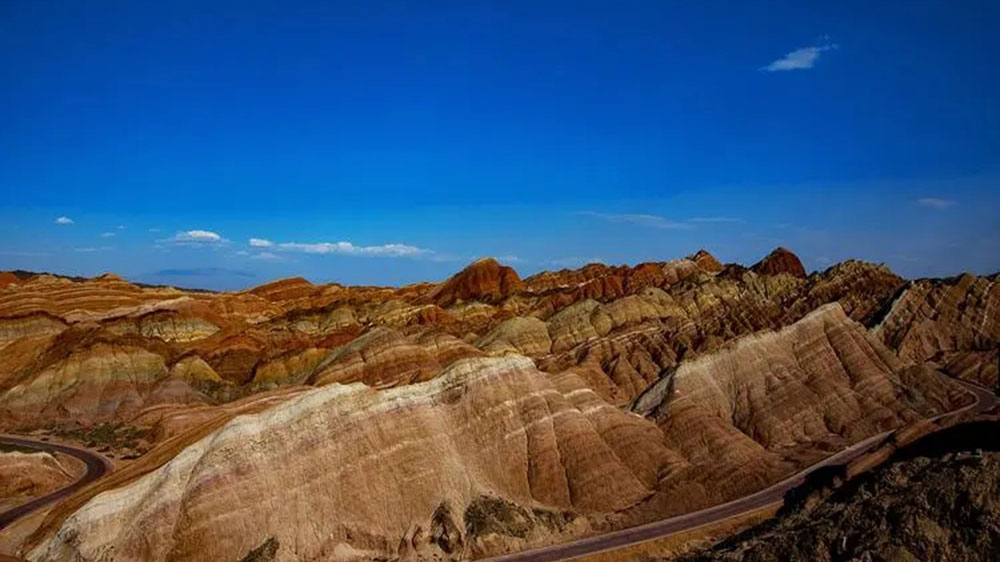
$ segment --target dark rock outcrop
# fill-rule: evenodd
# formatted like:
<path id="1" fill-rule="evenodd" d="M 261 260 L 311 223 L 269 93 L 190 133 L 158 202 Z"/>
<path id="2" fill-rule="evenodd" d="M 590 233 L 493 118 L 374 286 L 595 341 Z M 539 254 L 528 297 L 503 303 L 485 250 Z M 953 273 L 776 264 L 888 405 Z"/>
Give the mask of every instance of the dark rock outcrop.
<path id="1" fill-rule="evenodd" d="M 806 277 L 806 272 L 799 258 L 789 250 L 783 247 L 778 247 L 760 261 L 752 266 L 751 269 L 759 274 L 768 275 L 788 274 L 789 275 L 802 278 Z"/>

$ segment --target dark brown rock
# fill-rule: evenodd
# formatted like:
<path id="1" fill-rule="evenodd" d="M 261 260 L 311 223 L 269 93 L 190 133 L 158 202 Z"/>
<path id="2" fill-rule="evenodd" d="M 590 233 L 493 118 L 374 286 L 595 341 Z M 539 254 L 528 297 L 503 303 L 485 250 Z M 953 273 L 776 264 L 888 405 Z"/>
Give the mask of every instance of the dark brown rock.
<path id="1" fill-rule="evenodd" d="M 796 277 L 805 278 L 806 274 L 805 270 L 799 258 L 789 250 L 779 246 L 759 262 L 754 265 L 750 268 L 758 274 L 769 275 L 787 274 Z"/>
<path id="2" fill-rule="evenodd" d="M 483 258 L 474 262 L 438 287 L 431 295 L 431 299 L 440 306 L 447 306 L 459 301 L 477 300 L 487 302 L 496 302 L 513 294 L 522 288 L 523 283 L 515 270 L 501 264 L 493 258 Z"/>

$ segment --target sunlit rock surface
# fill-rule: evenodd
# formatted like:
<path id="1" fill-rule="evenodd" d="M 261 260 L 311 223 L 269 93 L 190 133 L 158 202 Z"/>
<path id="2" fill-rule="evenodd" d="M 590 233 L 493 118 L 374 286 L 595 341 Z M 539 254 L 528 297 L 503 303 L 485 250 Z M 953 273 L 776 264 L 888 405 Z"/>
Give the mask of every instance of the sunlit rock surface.
<path id="1" fill-rule="evenodd" d="M 156 385 L 155 403 L 166 401 L 219 403 L 275 387 L 357 381 L 383 388 L 431 379 L 455 359 L 485 355 L 522 354 L 535 358 L 540 368 L 550 373 L 575 372 L 593 389 L 617 405 L 625 405 L 680 361 L 713 351 L 726 341 L 754 331 L 788 325 L 822 304 L 838 301 L 852 318 L 865 322 L 876 315 L 904 282 L 882 266 L 849 261 L 803 279 L 790 275 L 761 275 L 736 265 L 723 266 L 707 252 L 700 251 L 688 258 L 628 266 L 589 265 L 580 269 L 541 273 L 521 281 L 515 271 L 492 259 L 478 260 L 445 282 L 418 284 L 400 288 L 318 285 L 301 278 L 285 279 L 237 293 L 216 293 L 134 285 L 109 274 L 92 280 L 40 275 L 24 278 L 0 290 L 0 345 L 8 348 L 0 360 L 0 413 L 0 427 L 35 423 L 40 427 L 78 417 L 81 424 L 110 419 L 125 421 L 144 405 Z M 155 354 L 175 376 L 165 377 L 161 371 L 134 378 L 130 367 L 110 361 L 94 372 L 122 373 L 112 385 L 80 379 L 80 393 L 106 392 L 100 400 L 77 400 L 72 415 L 58 415 L 59 407 L 45 408 L 29 419 L 20 414 L 48 382 L 32 385 L 32 379 L 95 341 L 132 350 L 125 354 Z M 957 372 L 989 371 L 989 357 L 958 355 L 946 358 Z M 188 366 L 196 366 L 194 379 L 186 375 Z M 57 404 L 69 398 L 63 393 L 56 393 Z"/>
<path id="2" fill-rule="evenodd" d="M 886 315 L 874 331 L 890 347 L 897 350 L 901 358 L 918 362 L 931 361 L 949 374 L 997 389 L 1000 363 L 1000 285 L 996 276 L 982 277 L 966 274 L 958 277 L 945 280 L 919 280 L 914 282 L 893 302 Z"/>
<path id="3" fill-rule="evenodd" d="M 11 451 L 9 452 L 0 452 L 0 505 L 15 505 L 23 501 L 49 493 L 69 485 L 77 479 L 82 466 L 67 466 L 51 454 L 44 452 L 29 452 Z"/>
<path id="4" fill-rule="evenodd" d="M 681 364 L 677 369 L 666 374 L 636 400 L 631 409 L 654 419 L 662 429 L 667 447 L 681 454 L 692 466 L 690 473 L 678 475 L 678 488 L 698 481 L 716 494 L 758 487 L 796 466 L 815 460 L 869 436 L 960 407 L 974 399 L 963 388 L 932 369 L 903 362 L 859 324 L 849 319 L 837 303 L 823 306 L 796 323 L 780 330 L 745 336 L 708 355 Z"/>
<path id="5" fill-rule="evenodd" d="M 185 450 L 160 469 L 123 488 L 97 496 L 65 522 L 64 529 L 29 555 L 31 560 L 237 560 L 273 536 L 281 560 L 349 559 L 408 556 L 426 559 L 488 553 L 491 549 L 546 540 L 555 532 L 586 529 L 587 519 L 627 509 L 651 495 L 659 474 L 671 460 L 654 425 L 604 403 L 574 376 L 546 376 L 522 356 L 458 361 L 432 381 L 380 392 L 358 384 L 325 386 L 255 415 L 238 418 Z M 511 535 L 491 536 L 489 510 L 500 508 L 523 520 Z"/>

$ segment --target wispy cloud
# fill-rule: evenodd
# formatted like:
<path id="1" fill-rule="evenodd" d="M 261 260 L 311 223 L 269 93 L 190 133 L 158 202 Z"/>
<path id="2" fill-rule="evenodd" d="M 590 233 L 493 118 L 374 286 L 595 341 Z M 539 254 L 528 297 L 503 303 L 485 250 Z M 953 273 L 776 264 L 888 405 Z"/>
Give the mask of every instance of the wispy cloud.
<path id="1" fill-rule="evenodd" d="M 578 214 L 597 218 L 608 222 L 617 223 L 629 223 L 652 228 L 663 229 L 692 229 L 691 225 L 684 222 L 673 221 L 657 215 L 647 214 L 615 214 L 603 213 L 592 211 L 583 211 Z"/>
<path id="2" fill-rule="evenodd" d="M 115 237 L 117 233 L 113 232 L 105 232 L 99 235 L 103 238 L 108 238 Z"/>
<path id="3" fill-rule="evenodd" d="M 257 247 L 269 247 L 273 246 L 273 242 L 269 240 L 265 239 L 257 238 L 250 238 L 248 242 L 250 246 Z"/>
<path id="4" fill-rule="evenodd" d="M 268 252 L 264 251 L 250 256 L 251 259 L 266 261 L 281 261 L 282 257 L 272 252 Z"/>
<path id="5" fill-rule="evenodd" d="M 839 45 L 832 43 L 828 43 L 820 45 L 801 48 L 792 51 L 780 58 L 759 69 L 759 70 L 769 72 L 799 70 L 812 69 L 816 63 L 824 52 L 837 49 Z"/>
<path id="6" fill-rule="evenodd" d="M 695 223 L 735 224 L 746 222 L 742 219 L 733 217 L 695 217 L 688 219 L 688 222 Z"/>
<path id="7" fill-rule="evenodd" d="M 922 206 L 938 209 L 946 209 L 955 205 L 956 201 L 947 199 L 932 197 L 925 197 L 917 200 L 917 203 Z"/>
<path id="8" fill-rule="evenodd" d="M 396 243 L 373 246 L 359 246 L 349 242 L 341 241 L 337 242 L 299 243 L 295 242 L 275 243 L 270 247 L 277 251 L 298 252 L 312 254 L 323 254 L 381 257 L 419 257 L 431 255 L 434 251 L 409 245 Z"/>
<path id="9" fill-rule="evenodd" d="M 71 218 L 64 216 L 60 216 L 54 220 L 54 223 L 58 225 L 71 225 L 75 223 Z"/>
<path id="10" fill-rule="evenodd" d="M 118 225 L 117 224 L 116 229 L 121 230 L 125 230 L 126 228 L 126 226 L 124 225 Z"/>
<path id="11" fill-rule="evenodd" d="M 113 249 L 112 247 L 108 246 L 103 246 L 99 247 L 83 247 L 75 248 L 74 251 L 80 253 L 88 253 L 109 251 Z"/>
<path id="12" fill-rule="evenodd" d="M 168 239 L 159 241 L 161 244 L 183 246 L 216 246 L 226 244 L 230 242 L 217 233 L 208 230 L 194 229 L 196 230 L 182 231 L 178 232 L 172 237 Z"/>

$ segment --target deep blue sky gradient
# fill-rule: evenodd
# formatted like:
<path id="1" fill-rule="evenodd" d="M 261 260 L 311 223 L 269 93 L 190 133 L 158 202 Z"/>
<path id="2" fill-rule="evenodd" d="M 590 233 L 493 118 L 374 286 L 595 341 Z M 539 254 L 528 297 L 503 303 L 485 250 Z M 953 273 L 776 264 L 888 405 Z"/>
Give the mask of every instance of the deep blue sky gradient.
<path id="1" fill-rule="evenodd" d="M 349 283 L 394 284 L 443 278 L 478 255 L 508 256 L 522 274 L 597 259 L 612 263 L 674 258 L 705 247 L 725 260 L 752 262 L 776 244 L 789 245 L 812 270 L 850 256 L 885 262 L 908 277 L 1000 270 L 1000 5 L 994 2 L 358 2 L 35 2 L 0 3 L 0 269 L 23 268 L 91 275 L 110 269 L 137 280 L 224 288 L 243 287 L 288 274 Z M 416 257 L 321 255 L 247 246 L 250 237 L 305 243 L 349 241 L 362 247 L 398 243 L 429 250 Z M 808 69 L 766 73 L 760 68 L 799 48 L 834 44 Z M 216 232 L 227 241 L 183 246 L 170 238 L 192 229 Z M 71 217 L 73 225 L 55 225 L 58 216 Z"/>

